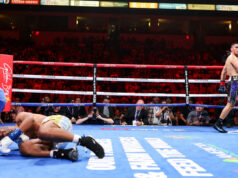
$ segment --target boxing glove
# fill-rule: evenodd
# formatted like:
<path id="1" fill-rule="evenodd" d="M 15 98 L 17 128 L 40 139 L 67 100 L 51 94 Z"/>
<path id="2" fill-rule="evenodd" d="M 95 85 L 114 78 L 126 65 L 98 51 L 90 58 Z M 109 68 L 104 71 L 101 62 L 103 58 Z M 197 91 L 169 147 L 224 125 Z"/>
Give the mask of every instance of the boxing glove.
<path id="1" fill-rule="evenodd" d="M 220 84 L 220 88 L 219 86 L 218 92 L 222 94 L 226 93 L 225 81 L 221 81 Z"/>

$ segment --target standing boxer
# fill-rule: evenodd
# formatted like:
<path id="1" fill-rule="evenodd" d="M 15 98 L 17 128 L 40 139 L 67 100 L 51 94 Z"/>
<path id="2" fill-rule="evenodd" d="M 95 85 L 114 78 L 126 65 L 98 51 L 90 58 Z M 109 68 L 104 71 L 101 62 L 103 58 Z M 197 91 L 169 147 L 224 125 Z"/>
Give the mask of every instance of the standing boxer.
<path id="1" fill-rule="evenodd" d="M 225 81 L 227 75 L 231 78 L 231 82 L 228 93 L 227 103 L 223 110 L 222 111 L 219 118 L 215 124 L 214 123 L 214 128 L 218 131 L 222 133 L 227 133 L 227 131 L 222 127 L 223 121 L 236 104 L 237 93 L 238 89 L 238 42 L 236 42 L 231 45 L 231 52 L 229 56 L 228 56 L 222 71 L 221 74 L 221 80 L 219 89 L 219 93 L 224 93 L 226 92 Z"/>

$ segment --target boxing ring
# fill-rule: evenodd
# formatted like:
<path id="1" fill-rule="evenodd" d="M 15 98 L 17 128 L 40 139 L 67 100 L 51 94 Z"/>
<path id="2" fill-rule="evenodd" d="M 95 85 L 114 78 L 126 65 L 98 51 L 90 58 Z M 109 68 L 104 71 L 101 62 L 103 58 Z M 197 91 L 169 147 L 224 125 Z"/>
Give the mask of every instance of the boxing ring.
<path id="1" fill-rule="evenodd" d="M 104 146 L 106 155 L 104 159 L 98 159 L 89 152 L 85 153 L 83 148 L 79 147 L 79 161 L 73 163 L 67 160 L 61 160 L 49 158 L 33 158 L 21 156 L 16 145 L 10 146 L 13 150 L 9 156 L 0 156 L 0 177 L 34 177 L 36 178 L 49 177 L 125 177 L 147 178 L 184 177 L 238 177 L 238 127 L 228 128 L 228 134 L 222 134 L 210 127 L 182 126 L 140 126 L 100 125 L 96 126 L 84 125 L 73 125 L 73 132 L 80 135 L 92 135 Z M 180 66 L 146 65 L 112 64 L 65 63 L 49 62 L 19 61 L 13 61 L 17 64 L 56 66 L 89 67 L 93 69 L 92 77 L 86 77 L 42 75 L 20 74 L 14 74 L 14 78 L 37 79 L 68 80 L 79 80 L 92 81 L 93 91 L 71 91 L 13 88 L 12 92 L 18 92 L 52 94 L 86 95 L 93 96 L 92 103 L 12 103 L 12 105 L 33 107 L 40 106 L 103 106 L 126 107 L 137 106 L 136 104 L 120 103 L 103 104 L 97 102 L 97 96 L 104 95 L 115 96 L 152 97 L 156 96 L 163 97 L 176 97 L 185 98 L 185 102 L 181 103 L 165 104 L 146 104 L 142 106 L 163 106 L 176 107 L 189 105 L 194 106 L 202 106 L 208 108 L 220 108 L 224 107 L 208 104 L 189 104 L 189 97 L 224 97 L 227 95 L 221 94 L 195 94 L 189 93 L 189 85 L 193 83 L 205 83 L 217 84 L 220 80 L 210 79 L 188 79 L 188 70 L 205 69 L 221 69 L 221 66 Z M 140 82 L 177 83 L 184 84 L 185 93 L 143 93 L 111 92 L 97 91 L 97 82 L 101 81 L 116 82 Z M 132 68 L 141 69 L 145 68 L 164 69 L 178 69 L 184 70 L 184 79 L 159 79 L 137 78 L 123 78 L 101 77 L 97 76 L 97 68 Z M 69 144 L 70 148 L 74 144 Z"/>

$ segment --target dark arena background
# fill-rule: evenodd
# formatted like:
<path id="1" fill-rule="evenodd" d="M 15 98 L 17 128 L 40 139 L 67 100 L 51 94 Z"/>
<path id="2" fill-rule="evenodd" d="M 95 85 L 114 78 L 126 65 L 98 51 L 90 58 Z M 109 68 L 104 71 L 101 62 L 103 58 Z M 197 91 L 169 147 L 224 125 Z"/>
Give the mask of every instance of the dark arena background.
<path id="1" fill-rule="evenodd" d="M 8 155 L 0 153 L 0 178 L 81 177 L 115 178 L 119 177 L 152 178 L 203 177 L 238 178 L 238 112 L 235 106 L 224 120 L 223 125 L 227 133 L 219 133 L 212 127 L 219 117 L 222 110 L 227 103 L 227 93 L 218 93 L 222 70 L 227 58 L 230 54 L 231 45 L 238 41 L 238 0 L 0 0 L 0 87 L 5 93 L 8 104 L 0 115 L 0 129 L 15 125 L 17 113 L 28 112 L 42 114 L 47 116 L 60 114 L 67 116 L 73 124 L 73 133 L 81 135 L 91 135 L 104 147 L 105 155 L 104 159 L 99 159 L 89 150 L 85 151 L 82 146 L 78 146 L 79 158 L 77 162 L 61 159 L 22 156 L 18 147 L 14 142 L 10 147 L 11 151 Z M 84 122 L 81 120 L 97 110 L 103 120 L 94 115 Z M 226 92 L 229 91 L 229 77 L 226 81 Z M 71 143 L 66 148 L 73 148 L 75 144 Z M 13 66 L 8 67 L 6 63 L 11 61 Z M 8 82 L 9 86 L 3 83 Z M 139 122 L 135 124 L 134 120 Z"/>

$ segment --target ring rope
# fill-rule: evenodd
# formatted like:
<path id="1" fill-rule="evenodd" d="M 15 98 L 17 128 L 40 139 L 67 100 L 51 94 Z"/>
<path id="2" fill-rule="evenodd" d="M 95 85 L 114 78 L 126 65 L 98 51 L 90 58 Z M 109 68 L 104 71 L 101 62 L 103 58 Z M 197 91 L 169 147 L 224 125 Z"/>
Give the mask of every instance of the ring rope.
<path id="1" fill-rule="evenodd" d="M 156 79 L 138 78 L 120 78 L 102 77 L 97 77 L 97 81 L 106 81 L 125 82 L 148 82 L 157 83 L 184 83 L 185 79 Z M 81 80 L 88 81 L 92 81 L 93 79 L 93 77 L 88 77 L 70 76 L 62 76 L 44 75 L 37 75 L 19 74 L 13 74 L 13 77 L 16 78 L 36 79 L 46 79 L 65 80 L 76 80 L 80 81 Z M 189 83 L 220 83 L 220 80 L 212 79 L 189 79 Z"/>
<path id="2" fill-rule="evenodd" d="M 182 65 L 148 65 L 130 64 L 97 64 L 97 67 L 112 68 L 145 68 L 164 69 L 184 69 L 184 66 Z M 25 64 L 40 65 L 44 65 L 63 66 L 77 66 L 88 67 L 92 67 L 95 65 L 91 63 L 75 63 L 57 62 L 50 62 L 32 61 L 13 61 L 13 63 L 20 64 Z M 198 66 L 190 65 L 192 66 L 187 66 L 188 69 L 221 69 L 224 67 L 222 66 Z"/>
<path id="3" fill-rule="evenodd" d="M 23 106 L 36 107 L 40 106 L 45 107 L 52 106 L 56 107 L 61 106 L 65 107 L 67 106 L 71 107 L 82 106 L 93 106 L 93 103 L 17 103 L 13 102 L 12 105 L 17 106 Z M 149 107 L 153 107 L 157 106 L 159 107 L 163 106 L 174 107 L 179 107 L 186 106 L 186 104 L 184 103 L 165 104 L 129 104 L 111 103 L 106 104 L 104 103 L 96 103 L 96 106 L 102 106 L 119 107 L 133 107 L 140 106 Z"/>
<path id="4" fill-rule="evenodd" d="M 33 79 L 49 79 L 53 80 L 51 79 L 58 80 L 75 80 L 79 81 L 81 80 L 88 81 L 92 81 L 93 79 L 93 77 L 81 77 L 77 76 L 79 77 L 75 76 L 61 76 L 45 75 L 36 75 L 20 74 L 13 74 L 13 78 L 18 78 Z"/>
<path id="5" fill-rule="evenodd" d="M 46 107 L 50 106 L 55 107 L 61 106 L 63 107 L 70 106 L 68 107 L 85 106 L 93 106 L 93 103 L 17 103 L 13 102 L 12 105 L 16 106 L 20 106 L 37 107 L 39 106 Z M 96 106 L 102 106 L 119 107 L 134 107 L 138 106 L 151 107 L 159 107 L 163 106 L 174 107 L 179 107 L 186 106 L 186 104 L 184 103 L 165 104 L 129 104 L 111 103 L 107 104 L 103 103 L 96 103 Z"/>
<path id="6" fill-rule="evenodd" d="M 76 63 L 54 62 L 27 61 L 14 61 L 14 63 L 21 64 L 45 65 L 62 66 L 73 66 L 92 67 L 95 69 L 96 64 L 96 67 L 129 68 L 145 68 L 166 69 L 209 69 L 222 69 L 224 66 L 193 66 L 171 65 L 145 65 L 123 64 L 102 64 L 80 63 Z M 162 82 L 184 83 L 186 79 L 155 79 L 133 78 L 119 78 L 101 77 L 97 77 L 98 81 L 111 81 L 134 82 Z M 186 97 L 186 94 L 181 94 L 159 93 L 131 93 L 119 92 L 121 93 L 115 92 L 97 92 L 97 95 L 123 96 L 146 96 L 146 97 L 150 96 L 173 97 Z M 91 91 L 73 91 L 51 90 L 47 90 L 25 89 L 12 89 L 13 92 L 38 93 L 68 94 L 91 95 L 94 93 Z M 62 76 L 36 75 L 18 74 L 14 74 L 14 78 L 28 78 L 53 79 L 76 80 L 88 80 L 92 81 L 93 77 L 84 77 Z M 25 106 L 34 106 L 38 105 L 43 106 L 69 106 L 69 103 L 43 103 L 45 104 L 39 103 L 21 103 Z M 202 79 L 198 80 L 194 79 L 190 79 L 186 81 L 189 83 L 219 83 L 219 80 L 211 79 Z M 226 94 L 190 94 L 189 97 L 226 97 Z M 111 106 L 138 106 L 135 104 L 111 104 Z M 225 106 L 207 105 L 198 105 L 200 106 L 216 108 L 217 107 L 223 107 Z M 92 106 L 92 103 L 86 103 L 85 106 Z M 100 105 L 100 103 L 94 103 L 94 107 Z M 178 104 L 178 106 L 184 106 L 187 104 L 181 103 L 183 104 Z M 80 107 L 85 104 L 80 103 Z M 13 104 L 19 105 L 19 103 L 13 103 Z M 159 106 L 164 106 L 162 105 L 156 105 Z M 172 106 L 177 106 L 176 104 Z M 74 104 L 70 106 L 75 106 Z"/>
<path id="7" fill-rule="evenodd" d="M 37 106 L 46 107 L 50 106 L 55 107 L 61 106 L 63 107 L 70 106 L 68 107 L 85 106 L 93 106 L 93 103 L 17 103 L 13 102 L 12 105 L 15 106 L 32 107 L 39 107 Z M 96 106 L 102 106 L 119 107 L 134 107 L 138 106 L 151 107 L 161 107 L 165 106 L 170 107 L 182 107 L 186 106 L 186 103 L 165 104 L 128 104 L 110 103 L 109 104 L 103 103 L 96 103 Z M 224 105 L 216 105 L 198 104 L 189 104 L 189 106 L 193 107 L 197 107 L 214 108 L 221 108 L 221 109 L 225 107 Z M 238 108 L 238 106 L 237 106 L 233 108 L 237 110 Z"/>
<path id="8" fill-rule="evenodd" d="M 38 65 L 42 65 L 57 66 L 75 66 L 79 67 L 77 66 L 86 67 L 93 67 L 93 64 L 89 63 L 78 63 L 62 62 L 49 62 L 33 61 L 13 61 L 13 63 L 18 64 L 25 64 Z"/>
<path id="9" fill-rule="evenodd" d="M 13 88 L 12 90 L 13 92 L 26 93 L 36 93 L 53 94 L 65 94 L 82 95 L 91 95 L 94 93 L 91 91 L 74 91 L 56 90 L 47 90 L 29 89 L 19 89 Z M 136 93 L 118 92 L 97 92 L 97 95 L 101 95 L 118 96 L 163 96 L 169 97 L 167 96 L 174 97 L 185 97 L 185 94 L 179 94 L 161 93 Z"/>
<path id="10" fill-rule="evenodd" d="M 119 92 L 97 92 L 97 95 L 101 95 L 118 96 L 144 96 L 153 97 L 157 96 L 164 97 L 186 97 L 186 95 L 184 94 L 180 94 L 162 93 L 137 93 Z M 47 90 L 29 89 L 19 89 L 13 88 L 12 90 L 13 92 L 28 93 L 35 93 L 54 94 L 64 94 L 83 95 L 91 95 L 94 93 L 91 91 L 74 91 L 56 90 Z M 226 94 L 190 94 L 190 97 L 226 97 Z"/>
<path id="11" fill-rule="evenodd" d="M 86 106 L 92 106 L 92 103 L 20 103 L 12 102 L 11 104 L 14 106 L 32 107 L 39 107 L 37 106 L 46 107 L 50 106 L 55 107 L 61 106 L 64 107 L 68 107 L 66 106 L 71 107 Z"/>
<path id="12" fill-rule="evenodd" d="M 91 91 L 72 91 L 56 90 L 45 90 L 29 89 L 17 89 L 13 88 L 12 91 L 12 92 L 27 93 L 37 93 L 52 94 L 66 94 L 81 95 L 91 95 L 94 93 Z"/>
<path id="13" fill-rule="evenodd" d="M 189 97 L 227 97 L 227 94 L 190 94 Z"/>
<path id="14" fill-rule="evenodd" d="M 148 97 L 146 96 L 154 97 L 158 96 L 163 97 L 185 97 L 185 94 L 179 94 L 163 93 L 136 93 L 120 92 L 97 92 L 98 95 L 102 95 L 117 96 L 141 96 Z"/>

